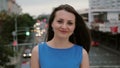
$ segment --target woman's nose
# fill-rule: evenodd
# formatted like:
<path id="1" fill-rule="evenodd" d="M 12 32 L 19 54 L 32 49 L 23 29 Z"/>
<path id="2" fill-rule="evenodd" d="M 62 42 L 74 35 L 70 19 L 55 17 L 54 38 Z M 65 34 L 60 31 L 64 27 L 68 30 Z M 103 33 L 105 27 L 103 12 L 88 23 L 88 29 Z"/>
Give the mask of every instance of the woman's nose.
<path id="1" fill-rule="evenodd" d="M 63 28 L 67 28 L 67 24 L 64 23 L 60 26 Z"/>

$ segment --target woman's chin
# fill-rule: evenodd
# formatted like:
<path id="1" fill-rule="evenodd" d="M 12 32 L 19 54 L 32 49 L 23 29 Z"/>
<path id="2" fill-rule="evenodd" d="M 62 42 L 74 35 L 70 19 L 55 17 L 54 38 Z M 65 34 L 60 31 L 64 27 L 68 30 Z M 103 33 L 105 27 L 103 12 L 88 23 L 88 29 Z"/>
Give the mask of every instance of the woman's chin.
<path id="1" fill-rule="evenodd" d="M 60 35 L 59 38 L 64 39 L 70 38 L 67 36 L 69 35 Z"/>

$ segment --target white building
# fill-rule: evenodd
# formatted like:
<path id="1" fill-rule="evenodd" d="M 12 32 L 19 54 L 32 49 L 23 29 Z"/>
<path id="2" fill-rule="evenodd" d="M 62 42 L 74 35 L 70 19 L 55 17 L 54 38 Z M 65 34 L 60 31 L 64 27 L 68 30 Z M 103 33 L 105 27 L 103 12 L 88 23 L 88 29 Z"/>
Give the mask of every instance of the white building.
<path id="1" fill-rule="evenodd" d="M 18 14 L 22 12 L 22 8 L 14 1 L 16 0 L 0 0 L 0 11 L 5 11 L 9 13 L 10 14 L 15 13 L 13 14 Z"/>
<path id="2" fill-rule="evenodd" d="M 89 22 L 92 23 L 90 22 L 102 23 L 102 26 L 103 24 L 102 29 L 103 27 L 104 26 L 105 29 L 103 29 L 104 30 L 99 29 L 102 31 L 105 31 L 107 28 L 106 32 L 107 31 L 110 31 L 110 27 L 117 26 L 118 26 L 118 32 L 120 32 L 120 0 L 89 0 L 89 8 L 90 6 L 89 11 Z"/>
<path id="3" fill-rule="evenodd" d="M 89 10 L 90 16 L 89 18 L 91 23 L 92 20 L 93 22 L 96 16 L 97 17 L 101 20 L 104 21 L 112 21 L 110 20 L 114 21 L 112 20 L 116 21 L 120 21 L 120 0 L 89 0 L 90 12 Z"/>

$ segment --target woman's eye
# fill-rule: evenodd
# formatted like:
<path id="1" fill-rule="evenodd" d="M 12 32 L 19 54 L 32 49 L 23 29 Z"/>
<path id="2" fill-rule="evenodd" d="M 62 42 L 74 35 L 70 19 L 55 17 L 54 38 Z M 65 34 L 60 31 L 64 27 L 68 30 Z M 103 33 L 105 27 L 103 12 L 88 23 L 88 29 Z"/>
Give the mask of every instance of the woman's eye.
<path id="1" fill-rule="evenodd" d="M 62 21 L 60 20 L 56 21 L 59 23 L 62 23 Z"/>
<path id="2" fill-rule="evenodd" d="M 72 22 L 68 22 L 68 25 L 72 25 L 73 23 Z"/>

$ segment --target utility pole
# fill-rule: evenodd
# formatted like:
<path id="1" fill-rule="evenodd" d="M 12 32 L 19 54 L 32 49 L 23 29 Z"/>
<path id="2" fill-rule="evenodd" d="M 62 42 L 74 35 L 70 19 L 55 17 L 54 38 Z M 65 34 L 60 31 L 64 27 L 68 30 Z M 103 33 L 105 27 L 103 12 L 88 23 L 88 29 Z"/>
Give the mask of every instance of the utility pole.
<path id="1" fill-rule="evenodd" d="M 12 32 L 13 38 L 13 44 L 14 52 L 17 51 L 18 51 L 18 45 L 17 32 L 17 14 L 15 14 L 15 20 L 14 18 L 15 24 L 15 31 Z M 16 54 L 14 54 L 14 60 L 16 60 Z"/>
<path id="2" fill-rule="evenodd" d="M 15 14 L 15 31 L 16 35 L 15 36 L 15 40 L 13 41 L 16 41 L 16 47 L 15 45 L 17 52 L 18 50 L 18 43 L 17 32 L 18 32 L 17 29 L 17 14 Z"/>

